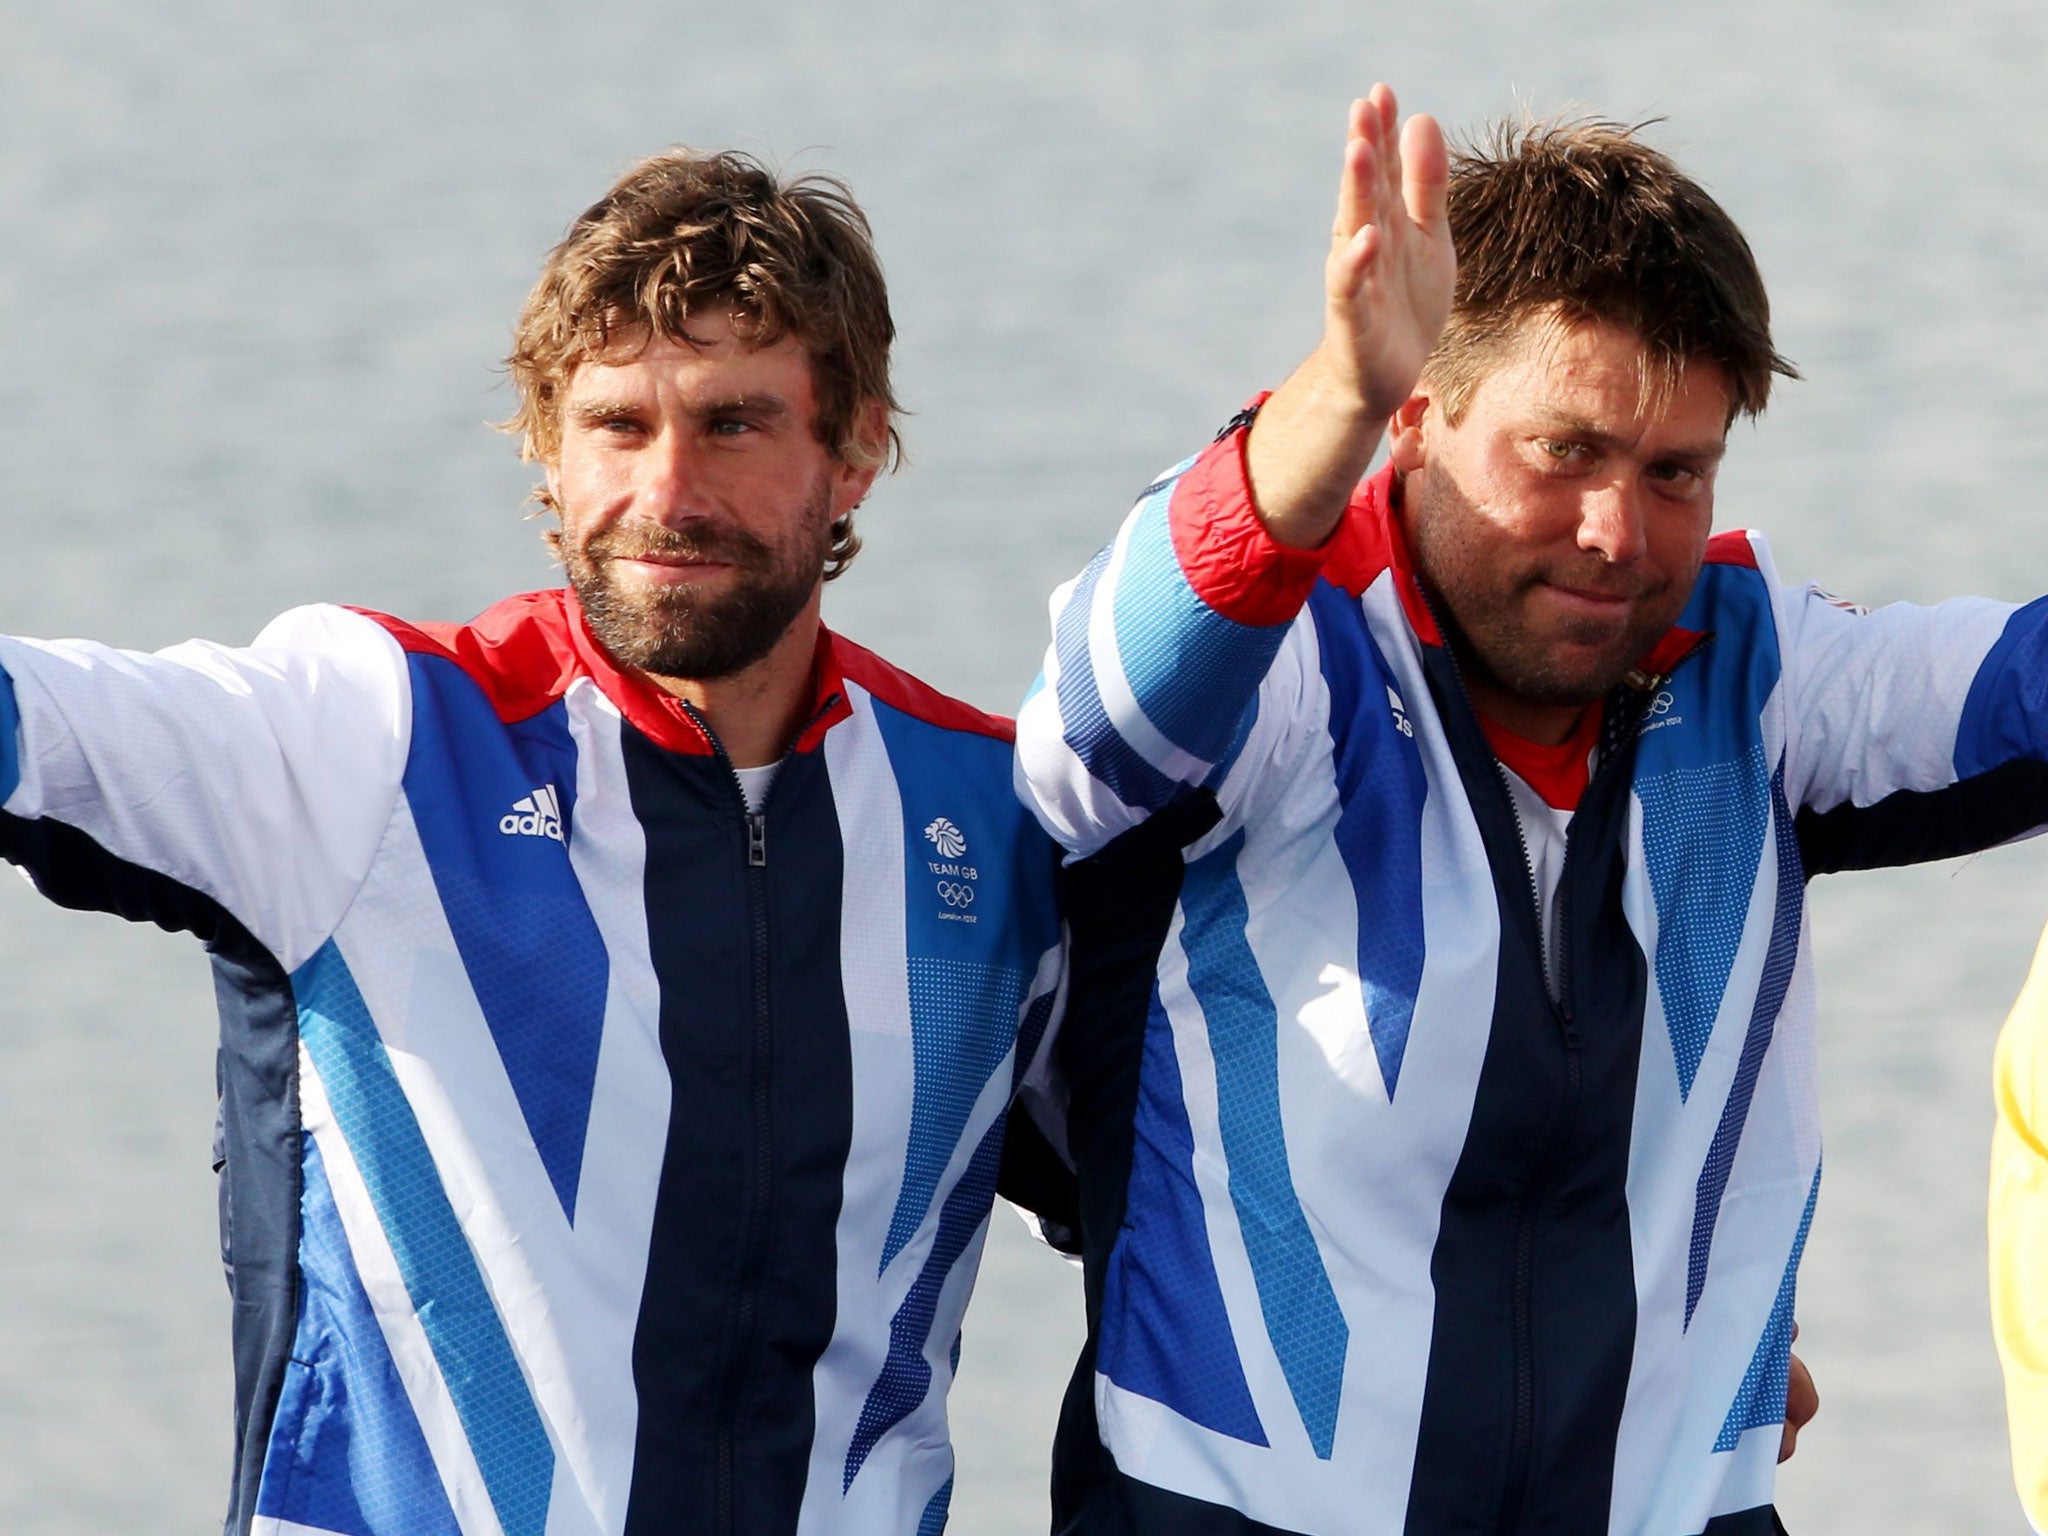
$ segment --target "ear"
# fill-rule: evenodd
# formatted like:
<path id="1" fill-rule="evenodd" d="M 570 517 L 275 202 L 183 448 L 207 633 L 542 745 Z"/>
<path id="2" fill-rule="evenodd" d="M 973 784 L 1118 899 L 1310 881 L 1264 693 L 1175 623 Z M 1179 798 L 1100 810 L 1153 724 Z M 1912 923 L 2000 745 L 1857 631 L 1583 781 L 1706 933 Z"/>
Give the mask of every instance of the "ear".
<path id="1" fill-rule="evenodd" d="M 1419 388 L 1396 411 L 1388 422 L 1389 460 L 1396 473 L 1406 475 L 1421 469 L 1425 462 L 1424 423 L 1433 404 L 1426 390 Z"/>
<path id="2" fill-rule="evenodd" d="M 888 457 L 888 409 L 881 400 L 868 400 L 859 407 L 855 416 L 853 439 L 859 446 L 862 458 L 870 460 L 865 466 L 840 459 L 835 462 L 833 516 L 835 520 L 853 511 L 865 497 Z"/>

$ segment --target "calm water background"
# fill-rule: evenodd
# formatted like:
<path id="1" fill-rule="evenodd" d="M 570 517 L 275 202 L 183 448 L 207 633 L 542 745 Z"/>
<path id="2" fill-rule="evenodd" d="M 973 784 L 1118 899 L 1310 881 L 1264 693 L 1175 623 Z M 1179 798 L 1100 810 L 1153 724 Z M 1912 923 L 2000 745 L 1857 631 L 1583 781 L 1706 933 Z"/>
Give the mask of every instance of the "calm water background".
<path id="1" fill-rule="evenodd" d="M 510 406 L 494 363 L 543 249 L 627 160 L 666 143 L 737 144 L 848 176 L 872 214 L 894 287 L 913 465 L 869 502 L 867 555 L 830 601 L 833 622 L 951 690 L 1007 710 L 1035 670 L 1046 590 L 1082 563 L 1136 491 L 1309 345 L 1344 103 L 1381 74 L 1454 126 L 1525 104 L 1644 118 L 1746 226 L 1774 292 L 1780 344 L 1808 373 L 1734 443 L 1719 521 L 1771 529 L 1783 569 L 1866 601 L 2048 591 L 2048 105 L 2048 11 L 2035 0 L 1934 7 L 1883 0 L 1385 7 L 1338 3 L 971 6 L 786 0 L 772 7 L 360 1 L 351 6 L 0 0 L 0 625 L 154 647 L 196 633 L 239 642 L 286 604 L 328 598 L 453 619 L 551 576 L 520 502 L 531 477 L 484 424 Z M 16 1536 L 194 1532 L 217 1525 L 227 1463 L 226 1305 L 213 1248 L 211 995 L 190 942 L 52 910 L 0 879 L 0 1529 Z M 1934 869 L 1826 882 L 1816 890 L 1829 1170 L 1801 1287 L 1802 1344 L 1827 1403 L 1782 1488 L 1795 1533 L 2018 1531 L 1985 1312 L 1981 1225 L 1990 1044 L 2048 906 L 2048 855 L 2025 848 Z M 954 1529 L 972 1536 L 1043 1531 L 1043 1466 L 1054 1403 L 1078 1335 L 1078 1285 L 1001 1217 L 969 1325 L 956 1411 L 962 1459 Z"/>

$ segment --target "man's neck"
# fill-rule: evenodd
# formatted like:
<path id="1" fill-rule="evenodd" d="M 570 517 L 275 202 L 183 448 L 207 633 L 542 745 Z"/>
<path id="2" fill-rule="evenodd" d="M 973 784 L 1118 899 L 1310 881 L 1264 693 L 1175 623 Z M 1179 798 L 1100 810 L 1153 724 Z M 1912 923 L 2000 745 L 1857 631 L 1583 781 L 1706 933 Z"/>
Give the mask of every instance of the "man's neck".
<path id="1" fill-rule="evenodd" d="M 1570 739 L 1581 723 L 1588 705 L 1550 703 L 1530 698 L 1507 687 L 1486 666 L 1449 613 L 1448 603 L 1433 593 L 1430 601 L 1444 640 L 1458 662 L 1458 673 L 1469 701 L 1482 720 L 1539 746 L 1556 747 Z"/>
<path id="2" fill-rule="evenodd" d="M 1465 660 L 1464 682 L 1475 711 L 1489 721 L 1526 740 L 1544 746 L 1558 746 L 1570 739 L 1579 726 L 1589 705 L 1553 704 L 1532 700 L 1508 690 L 1474 664 L 1468 654 L 1460 659 Z"/>
<path id="3" fill-rule="evenodd" d="M 813 673 L 820 622 L 818 603 L 815 597 L 764 657 L 738 672 L 715 680 L 646 674 L 658 687 L 693 707 L 707 721 L 719 744 L 737 768 L 759 767 L 779 761 L 809 720 L 813 698 Z"/>

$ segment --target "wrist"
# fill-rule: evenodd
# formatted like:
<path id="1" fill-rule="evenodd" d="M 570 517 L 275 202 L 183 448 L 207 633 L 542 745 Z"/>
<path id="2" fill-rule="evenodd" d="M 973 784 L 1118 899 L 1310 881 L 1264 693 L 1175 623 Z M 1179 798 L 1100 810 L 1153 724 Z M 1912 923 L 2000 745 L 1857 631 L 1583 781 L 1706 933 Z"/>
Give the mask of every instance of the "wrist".
<path id="1" fill-rule="evenodd" d="M 1306 547 L 1285 538 L 1258 506 L 1251 482 L 1251 433 L 1245 430 L 1261 412 L 1258 403 L 1234 419 L 1177 483 L 1167 516 L 1177 558 L 1193 590 L 1212 610 L 1239 623 L 1256 626 L 1289 621 L 1298 612 L 1327 558 L 1327 535 Z"/>
<path id="2" fill-rule="evenodd" d="M 1401 402 L 1382 408 L 1374 399 L 1370 382 L 1354 351 L 1340 340 L 1326 333 L 1291 381 L 1301 387 L 1301 406 L 1325 418 L 1330 430 L 1376 438 Z"/>
<path id="3" fill-rule="evenodd" d="M 1332 370 L 1326 357 L 1313 353 L 1265 404 L 1251 428 L 1245 450 L 1247 476 L 1255 506 L 1273 540 L 1297 550 L 1314 549 L 1335 531 L 1358 481 L 1364 476 L 1383 434 L 1386 417 L 1374 415 L 1343 370 Z"/>

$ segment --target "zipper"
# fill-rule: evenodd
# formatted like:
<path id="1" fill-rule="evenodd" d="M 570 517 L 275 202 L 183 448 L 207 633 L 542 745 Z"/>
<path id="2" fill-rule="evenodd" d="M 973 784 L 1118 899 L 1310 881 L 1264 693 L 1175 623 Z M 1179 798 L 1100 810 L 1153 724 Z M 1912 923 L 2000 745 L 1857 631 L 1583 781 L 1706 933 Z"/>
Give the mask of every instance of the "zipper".
<path id="1" fill-rule="evenodd" d="M 1564 1009 L 1563 977 L 1553 980 L 1551 946 L 1545 934 L 1540 895 L 1526 833 L 1503 766 L 1484 736 L 1447 626 L 1425 590 L 1422 596 L 1445 640 L 1443 647 L 1460 704 L 1471 717 L 1510 823 L 1514 827 L 1529 907 L 1535 926 L 1538 967 L 1547 1005 L 1558 1024 L 1565 1049 L 1566 1084 L 1539 1158 L 1517 1209 L 1511 1302 L 1514 1411 L 1496 1529 L 1503 1536 L 1513 1536 L 1519 1525 L 1526 1494 L 1533 1448 L 1534 1406 L 1533 1291 L 1537 1215 L 1546 1201 L 1570 1123 L 1575 1116 L 1581 1083 L 1577 1033 Z M 1570 838 L 1568 829 L 1565 869 L 1560 873 L 1560 900 L 1570 868 Z M 1567 914 L 1560 909 L 1558 929 L 1562 935 Z"/>
<path id="2" fill-rule="evenodd" d="M 1671 674 L 1645 674 L 1633 668 L 1609 696 L 1593 766 L 1582 801 L 1590 800 L 1606 778 L 1610 764 L 1620 761 L 1623 749 L 1640 727 L 1646 707 Z M 1559 876 L 1557 936 L 1558 1008 L 1567 1029 L 1568 1043 L 1576 1044 L 1573 992 L 1574 973 L 1568 963 L 1573 889 L 1572 835 L 1568 824 L 1565 859 Z M 1698 649 L 1696 645 L 1679 658 L 1681 662 Z"/>
<path id="3" fill-rule="evenodd" d="M 1518 1531 L 1528 1494 L 1533 1461 L 1534 1393 L 1533 1295 L 1536 1245 L 1541 1214 L 1548 1205 L 1566 1157 L 1583 1090 L 1581 1039 L 1575 1018 L 1570 943 L 1575 864 L 1575 826 L 1567 824 L 1565 856 L 1558 881 L 1555 939 L 1542 938 L 1546 983 L 1564 1047 L 1565 1082 L 1544 1145 L 1517 1214 L 1513 1293 L 1514 1415 L 1499 1526 L 1504 1536 Z M 1629 728 L 1640 720 L 1641 706 L 1619 687 L 1608 696 L 1595 762 L 1580 804 L 1591 802 L 1622 755 L 1618 750 Z M 1539 896 L 1537 921 L 1542 922 Z"/>
<path id="4" fill-rule="evenodd" d="M 719 1391 L 715 1438 L 714 1492 L 717 1536 L 732 1536 L 736 1529 L 736 1425 L 754 1339 L 766 1255 L 767 1215 L 773 1198 L 773 1140 L 772 1107 L 773 1017 L 770 1002 L 770 942 L 767 895 L 767 810 L 795 748 L 785 751 L 758 811 L 751 809 L 737 768 L 708 721 L 694 705 L 684 701 L 682 709 L 699 728 L 726 772 L 745 835 L 745 880 L 750 927 L 752 986 L 750 1061 L 750 1172 L 730 1341 Z M 827 698 L 792 740 L 798 740 L 839 701 L 836 694 Z"/>
<path id="5" fill-rule="evenodd" d="M 1552 959 L 1544 929 L 1541 900 L 1525 827 L 1515 803 L 1505 768 L 1480 729 L 1480 734 L 1495 781 L 1499 788 L 1515 833 L 1526 894 L 1536 925 L 1538 961 L 1547 997 L 1552 1001 L 1553 1011 L 1558 1011 L 1559 988 L 1551 973 Z M 1428 592 L 1418 581 L 1415 587 L 1443 640 L 1442 648 L 1455 684 L 1457 698 L 1478 726 L 1478 713 L 1471 701 L 1455 646 L 1450 643 L 1449 636 L 1453 633 Z M 1567 839 L 1567 864 L 1569 860 L 1569 835 Z"/>
<path id="6" fill-rule="evenodd" d="M 1567 826 L 1565 858 L 1559 876 L 1555 942 L 1545 933 L 1540 895 L 1526 833 L 1503 766 L 1484 738 L 1447 625 L 1425 589 L 1416 587 L 1445 641 L 1443 647 L 1460 704 L 1470 714 L 1516 834 L 1528 898 L 1536 926 L 1538 963 L 1550 1012 L 1558 1024 L 1564 1052 L 1565 1081 L 1543 1148 L 1519 1203 L 1516 1219 L 1512 1297 L 1512 1349 L 1514 1360 L 1514 1413 L 1496 1530 L 1503 1536 L 1515 1536 L 1520 1526 L 1532 1468 L 1534 1432 L 1533 1288 L 1539 1216 L 1551 1199 L 1584 1090 L 1580 1035 L 1575 1020 L 1570 944 L 1575 839 Z M 1671 675 L 1630 670 L 1608 697 L 1595 760 L 1581 804 L 1590 803 L 1605 784 L 1648 703 Z M 1670 664 L 1673 669 L 1694 654 L 1709 637 L 1704 636 Z"/>

